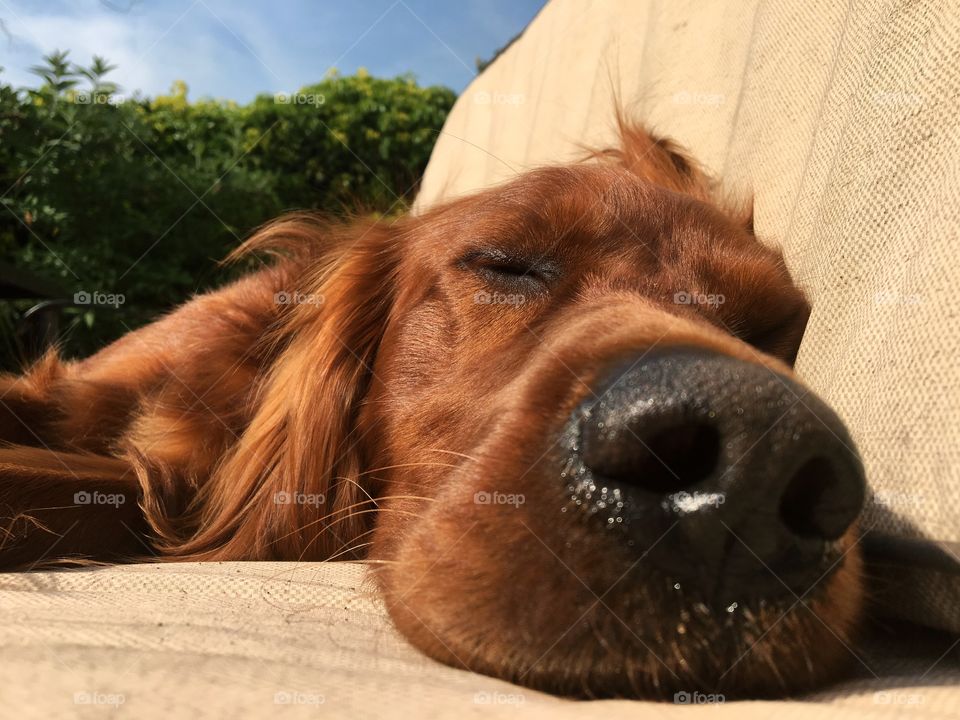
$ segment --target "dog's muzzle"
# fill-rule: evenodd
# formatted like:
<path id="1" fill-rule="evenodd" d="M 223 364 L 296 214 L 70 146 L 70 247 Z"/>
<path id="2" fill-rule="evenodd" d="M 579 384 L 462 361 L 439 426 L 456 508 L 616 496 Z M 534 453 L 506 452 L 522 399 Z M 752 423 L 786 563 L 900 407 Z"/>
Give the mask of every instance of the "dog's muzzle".
<path id="1" fill-rule="evenodd" d="M 669 582 L 698 594 L 706 602 L 725 603 L 749 596 L 771 598 L 792 593 L 800 596 L 839 563 L 843 549 L 838 541 L 857 518 L 864 500 L 865 486 L 861 461 L 848 432 L 836 414 L 806 388 L 768 368 L 704 350 L 684 349 L 651 352 L 619 366 L 575 412 L 562 438 L 566 448 L 561 471 L 570 503 L 592 518 L 599 532 L 609 532 L 632 548 L 633 557 L 654 563 Z"/>

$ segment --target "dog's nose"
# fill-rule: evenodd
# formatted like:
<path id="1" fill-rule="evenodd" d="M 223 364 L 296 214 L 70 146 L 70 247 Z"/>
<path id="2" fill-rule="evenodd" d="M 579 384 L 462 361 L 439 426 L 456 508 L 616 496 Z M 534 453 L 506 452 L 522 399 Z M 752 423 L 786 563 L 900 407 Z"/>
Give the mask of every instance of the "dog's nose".
<path id="1" fill-rule="evenodd" d="M 618 369 L 576 413 L 573 422 L 572 456 L 580 455 L 569 496 L 586 512 L 599 516 L 605 526 L 623 534 L 636 553 L 657 563 L 670 582 L 693 584 L 703 596 L 728 600 L 746 592 L 767 596 L 804 592 L 840 558 L 837 542 L 859 515 L 865 492 L 862 465 L 849 434 L 835 413 L 805 387 L 763 366 L 703 350 L 679 349 L 652 353 Z"/>

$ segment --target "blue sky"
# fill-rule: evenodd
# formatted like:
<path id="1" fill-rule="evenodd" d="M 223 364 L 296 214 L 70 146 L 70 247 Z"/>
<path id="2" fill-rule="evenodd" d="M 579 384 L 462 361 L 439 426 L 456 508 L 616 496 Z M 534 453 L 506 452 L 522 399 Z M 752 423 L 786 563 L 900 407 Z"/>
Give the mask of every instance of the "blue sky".
<path id="1" fill-rule="evenodd" d="M 475 58 L 488 58 L 528 24 L 545 0 L 123 0 L 0 0 L 0 15 L 7 37 L 0 35 L 0 78 L 15 86 L 37 84 L 28 69 L 53 49 L 69 49 L 73 60 L 85 65 L 96 52 L 120 67 L 109 77 L 128 95 L 138 90 L 147 95 L 167 93 L 173 80 L 186 80 L 193 99 L 204 96 L 247 101 L 259 93 L 289 92 L 321 79 L 331 66 L 346 74 L 365 66 L 374 75 L 391 76 L 412 71 L 421 84 L 442 84 L 460 92 L 475 75 Z"/>

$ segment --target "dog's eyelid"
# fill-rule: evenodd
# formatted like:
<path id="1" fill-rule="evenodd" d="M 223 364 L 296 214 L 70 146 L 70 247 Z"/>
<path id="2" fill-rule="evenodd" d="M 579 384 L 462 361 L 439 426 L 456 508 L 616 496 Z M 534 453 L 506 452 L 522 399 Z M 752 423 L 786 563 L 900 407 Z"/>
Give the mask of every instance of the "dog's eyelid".
<path id="1" fill-rule="evenodd" d="M 485 263 L 492 264 L 500 263 L 505 264 L 513 262 L 519 264 L 518 258 L 498 249 L 475 249 L 469 251 L 463 255 L 457 260 L 456 264 L 462 267 L 468 268 L 476 265 Z"/>
<path id="2" fill-rule="evenodd" d="M 792 366 L 799 348 L 792 340 L 790 326 L 783 324 L 776 324 L 764 328 L 754 329 L 740 333 L 741 339 L 745 342 L 761 351 L 779 358 L 783 360 Z"/>
<path id="3" fill-rule="evenodd" d="M 527 278 L 544 282 L 550 281 L 559 275 L 559 269 L 556 263 L 546 257 L 532 257 L 528 255 L 515 253 L 496 248 L 479 248 L 467 252 L 457 260 L 456 264 L 462 268 L 483 273 L 495 274 Z"/>

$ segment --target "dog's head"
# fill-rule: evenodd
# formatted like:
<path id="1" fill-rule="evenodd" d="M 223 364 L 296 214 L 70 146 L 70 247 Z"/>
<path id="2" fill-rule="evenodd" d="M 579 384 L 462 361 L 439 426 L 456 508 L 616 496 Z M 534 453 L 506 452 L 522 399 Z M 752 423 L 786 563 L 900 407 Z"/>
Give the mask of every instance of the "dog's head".
<path id="1" fill-rule="evenodd" d="M 280 554 L 319 557 L 365 548 L 376 562 L 387 606 L 401 631 L 427 653 L 446 662 L 551 691 L 582 696 L 661 696 L 695 690 L 740 695 L 784 694 L 823 682 L 845 662 L 863 600 L 854 526 L 864 495 L 861 464 L 842 422 L 793 376 L 792 367 L 810 310 L 778 253 L 757 241 L 746 213 L 727 212 L 714 202 L 705 176 L 669 144 L 625 126 L 623 146 L 578 164 L 538 169 L 503 185 L 394 223 L 351 230 L 332 259 L 307 270 L 304 291 L 323 299 L 290 307 L 286 342 L 258 416 L 227 471 L 241 475 L 266 466 L 274 481 L 259 487 L 326 496 L 321 511 L 295 504 L 271 508 L 257 529 Z"/>

